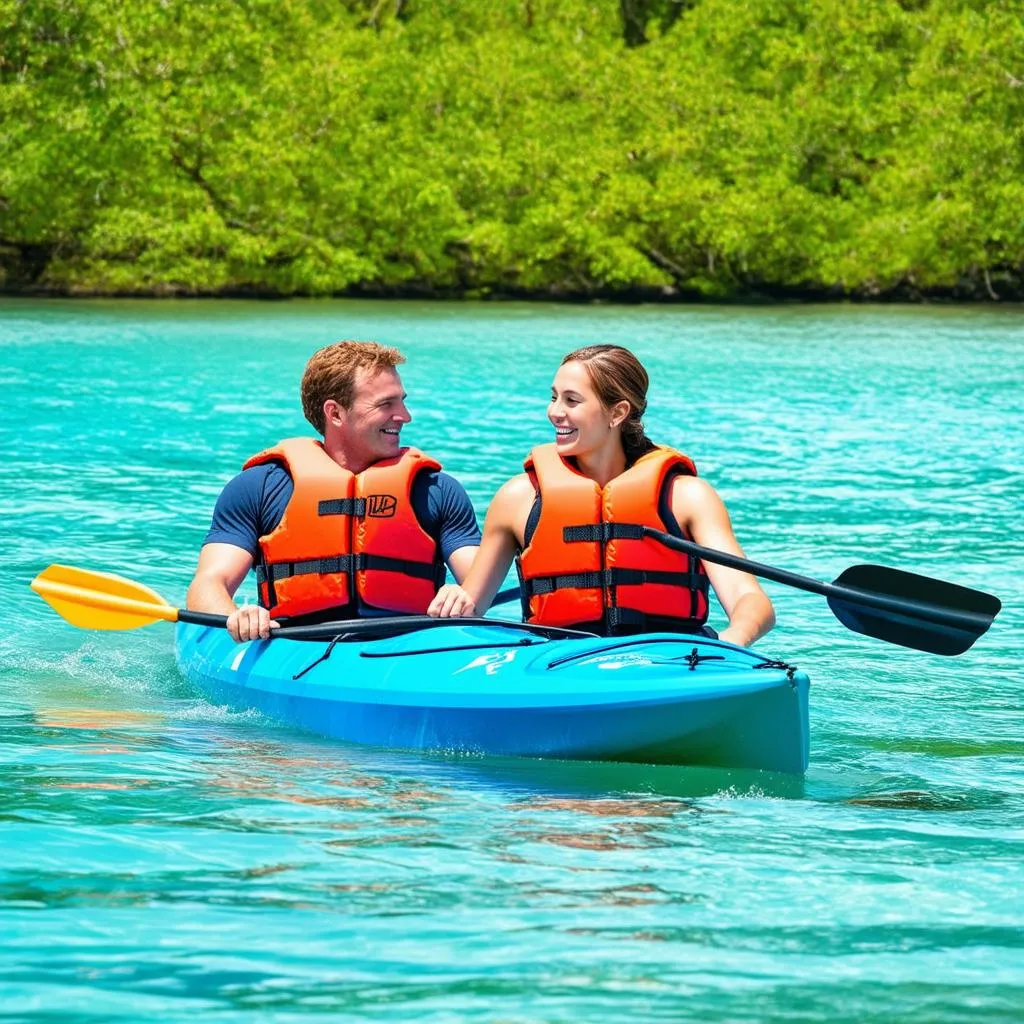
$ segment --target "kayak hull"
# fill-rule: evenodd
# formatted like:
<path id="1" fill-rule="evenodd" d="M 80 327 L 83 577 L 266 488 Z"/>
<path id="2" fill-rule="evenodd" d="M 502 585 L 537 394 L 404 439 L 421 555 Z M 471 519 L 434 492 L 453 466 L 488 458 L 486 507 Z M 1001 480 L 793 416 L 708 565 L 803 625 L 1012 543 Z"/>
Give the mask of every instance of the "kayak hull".
<path id="1" fill-rule="evenodd" d="M 537 638 L 512 623 L 420 630 L 381 640 L 336 643 L 277 639 L 238 646 L 221 630 L 178 623 L 175 654 L 182 673 L 212 701 L 241 709 L 255 708 L 275 720 L 338 740 L 389 747 L 459 753 L 758 769 L 799 774 L 806 770 L 809 752 L 807 676 L 748 650 L 706 638 L 663 634 L 626 638 Z"/>

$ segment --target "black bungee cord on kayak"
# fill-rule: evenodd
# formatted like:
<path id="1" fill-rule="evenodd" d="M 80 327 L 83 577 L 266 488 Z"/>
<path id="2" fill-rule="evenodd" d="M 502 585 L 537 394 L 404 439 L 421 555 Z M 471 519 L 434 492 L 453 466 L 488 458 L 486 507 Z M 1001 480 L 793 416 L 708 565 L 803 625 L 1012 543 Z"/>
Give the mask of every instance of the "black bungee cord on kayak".
<path id="1" fill-rule="evenodd" d="M 297 673 L 292 676 L 293 681 L 299 679 L 317 665 L 324 661 L 328 660 L 335 647 L 338 643 L 346 638 L 347 634 L 341 633 L 331 639 L 327 647 L 320 656 Z"/>
<path id="2" fill-rule="evenodd" d="M 754 669 L 766 669 L 785 670 L 787 674 L 787 678 L 792 681 L 797 670 L 798 666 L 790 664 L 781 660 L 766 660 L 752 666 Z"/>
<path id="3" fill-rule="evenodd" d="M 555 627 L 535 627 L 534 632 L 541 633 L 540 637 L 523 637 L 509 642 L 485 643 L 460 646 L 459 650 L 473 650 L 509 647 L 521 648 L 546 643 L 561 633 L 586 637 L 590 634 L 559 630 Z M 355 630 L 351 629 L 337 634 L 330 639 L 327 647 L 319 657 L 292 676 L 293 681 L 300 678 L 321 662 L 328 660 L 337 644 L 358 637 Z M 403 651 L 390 651 L 380 652 L 360 651 L 360 657 L 371 658 L 396 657 L 435 653 L 449 649 L 441 646 L 431 648 Z M 434 626 L 455 626 L 466 620 L 454 619 L 431 620 Z M 487 625 L 522 627 L 517 623 L 509 623 L 498 620 L 487 620 Z M 382 622 L 386 620 L 368 620 L 359 620 L 359 622 Z M 381 639 L 389 638 L 385 633 Z"/>
<path id="4" fill-rule="evenodd" d="M 724 656 L 720 655 L 712 655 L 702 654 L 697 647 L 693 647 L 691 651 L 684 659 L 687 663 L 691 671 L 695 670 L 700 663 L 712 660 L 725 660 Z"/>

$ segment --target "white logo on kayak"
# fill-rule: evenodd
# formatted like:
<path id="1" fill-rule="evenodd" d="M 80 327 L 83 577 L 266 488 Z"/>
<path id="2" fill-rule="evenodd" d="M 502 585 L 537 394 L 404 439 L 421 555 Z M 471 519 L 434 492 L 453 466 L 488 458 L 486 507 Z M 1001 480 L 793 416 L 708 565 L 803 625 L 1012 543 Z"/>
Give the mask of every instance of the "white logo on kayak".
<path id="1" fill-rule="evenodd" d="M 465 666 L 457 670 L 454 674 L 458 674 L 472 669 L 484 667 L 487 675 L 495 675 L 501 665 L 511 663 L 514 659 L 517 652 L 513 650 L 503 652 L 481 655 Z"/>
<path id="2" fill-rule="evenodd" d="M 615 670 L 635 666 L 649 666 L 665 662 L 652 660 L 649 656 L 633 653 L 627 653 L 603 660 L 597 663 L 597 668 L 603 670 Z"/>

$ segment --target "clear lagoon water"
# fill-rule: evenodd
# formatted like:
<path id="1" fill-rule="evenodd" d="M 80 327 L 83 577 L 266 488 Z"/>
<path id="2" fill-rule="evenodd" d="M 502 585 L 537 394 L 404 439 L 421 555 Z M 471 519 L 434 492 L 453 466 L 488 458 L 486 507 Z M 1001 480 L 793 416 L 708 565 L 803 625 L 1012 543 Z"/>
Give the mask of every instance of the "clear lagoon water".
<path id="1" fill-rule="evenodd" d="M 1020 1021 L 1024 1001 L 1024 309 L 909 307 L 624 308 L 507 304 L 6 301 L 0 302 L 0 444 L 6 454 L 0 507 L 5 525 L 0 661 L 0 1017 L 26 1021 L 374 1021 L 615 1022 L 630 1020 Z M 768 583 L 781 623 L 759 646 L 811 673 L 811 767 L 803 781 L 723 771 L 409 754 L 326 741 L 208 703 L 177 674 L 167 625 L 126 633 L 86 633 L 63 623 L 27 586 L 52 561 L 135 577 L 180 605 L 219 489 L 247 456 L 283 436 L 307 432 L 296 395 L 302 367 L 314 348 L 347 336 L 399 344 L 413 421 L 403 437 L 436 455 L 467 485 L 482 520 L 488 499 L 533 444 L 550 439 L 544 405 L 559 356 L 579 344 L 610 340 L 633 347 L 652 373 L 648 433 L 689 453 L 725 498 L 749 556 L 828 580 L 858 561 L 880 562 L 993 591 L 1006 605 L 991 631 L 966 655 L 951 660 L 894 647 L 845 631 L 820 598 Z"/>

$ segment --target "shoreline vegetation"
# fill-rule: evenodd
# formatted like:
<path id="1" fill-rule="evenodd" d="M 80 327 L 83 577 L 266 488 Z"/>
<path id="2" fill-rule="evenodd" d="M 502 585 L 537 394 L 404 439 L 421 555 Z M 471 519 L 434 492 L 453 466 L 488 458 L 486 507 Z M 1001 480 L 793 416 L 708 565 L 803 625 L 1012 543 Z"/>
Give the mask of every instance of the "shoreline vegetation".
<path id="1" fill-rule="evenodd" d="M 0 0 L 0 294 L 283 298 L 317 296 L 642 301 L 1024 301 L 1024 0 L 384 0 L 24 0 Z"/>

